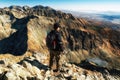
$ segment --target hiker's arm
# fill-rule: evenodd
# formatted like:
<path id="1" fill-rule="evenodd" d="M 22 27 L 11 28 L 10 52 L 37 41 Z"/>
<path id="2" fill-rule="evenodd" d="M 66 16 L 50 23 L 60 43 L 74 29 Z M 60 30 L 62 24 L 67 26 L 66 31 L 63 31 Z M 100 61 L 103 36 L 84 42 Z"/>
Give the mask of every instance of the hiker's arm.
<path id="1" fill-rule="evenodd" d="M 57 44 L 63 44 L 62 41 L 61 34 L 59 34 L 57 35 L 58 41 L 59 43 Z"/>
<path id="2" fill-rule="evenodd" d="M 58 34 L 57 37 L 59 46 L 62 52 L 64 50 L 63 46 L 62 37 L 61 39 L 61 34 Z"/>

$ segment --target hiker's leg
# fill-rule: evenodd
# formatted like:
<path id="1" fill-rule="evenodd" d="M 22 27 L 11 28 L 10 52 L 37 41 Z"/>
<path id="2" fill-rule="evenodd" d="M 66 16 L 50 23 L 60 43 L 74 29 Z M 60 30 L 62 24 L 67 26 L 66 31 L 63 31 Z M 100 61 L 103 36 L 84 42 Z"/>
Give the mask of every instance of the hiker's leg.
<path id="1" fill-rule="evenodd" d="M 56 57 L 56 64 L 57 70 L 59 70 L 59 66 L 60 66 L 59 62 L 60 58 L 60 52 L 57 52 Z"/>
<path id="2" fill-rule="evenodd" d="M 50 59 L 49 64 L 49 68 L 51 68 L 53 64 L 54 55 L 53 51 L 50 51 Z"/>

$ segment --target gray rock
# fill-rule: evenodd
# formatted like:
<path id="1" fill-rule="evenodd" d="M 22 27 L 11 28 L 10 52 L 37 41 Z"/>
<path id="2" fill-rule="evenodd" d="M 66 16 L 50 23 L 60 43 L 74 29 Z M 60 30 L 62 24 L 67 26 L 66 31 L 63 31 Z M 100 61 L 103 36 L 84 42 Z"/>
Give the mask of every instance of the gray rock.
<path id="1" fill-rule="evenodd" d="M 93 63 L 97 65 L 97 66 L 104 67 L 108 67 L 108 63 L 105 61 L 101 59 L 96 57 L 97 58 L 90 58 L 86 60 L 90 63 Z"/>

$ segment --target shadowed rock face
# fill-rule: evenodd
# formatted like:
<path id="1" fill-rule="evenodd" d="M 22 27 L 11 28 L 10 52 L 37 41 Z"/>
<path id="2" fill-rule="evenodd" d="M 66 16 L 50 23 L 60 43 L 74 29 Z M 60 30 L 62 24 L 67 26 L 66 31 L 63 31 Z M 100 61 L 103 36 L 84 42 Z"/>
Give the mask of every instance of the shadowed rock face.
<path id="1" fill-rule="evenodd" d="M 45 38 L 48 32 L 52 29 L 53 25 L 55 22 L 59 22 L 62 26 L 61 31 L 65 48 L 67 54 L 66 55 L 68 61 L 74 63 L 79 63 L 83 60 L 87 60 L 86 59 L 90 60 L 95 58 L 101 60 L 101 62 L 105 61 L 107 65 L 103 67 L 107 67 L 106 68 L 120 69 L 120 59 L 120 32 L 118 31 L 112 30 L 111 28 L 105 27 L 101 25 L 98 25 L 99 22 L 93 23 L 84 19 L 79 18 L 81 19 L 75 17 L 70 14 L 64 13 L 60 11 L 57 11 L 49 7 L 37 6 L 33 7 L 23 6 L 25 7 L 15 6 L 10 6 L 12 7 L 1 9 L 0 10 L 0 54 L 22 55 L 29 52 L 32 53 L 39 52 L 44 53 L 48 53 L 47 46 L 46 48 L 45 42 Z M 93 60 L 93 62 L 89 61 L 89 63 L 93 63 L 95 64 Z M 99 62 L 98 65 L 95 66 L 99 66 Z"/>
<path id="2" fill-rule="evenodd" d="M 26 27 L 24 28 L 23 29 L 16 32 L 11 35 L 7 38 L 0 40 L 0 53 L 5 54 L 5 53 L 9 53 L 15 55 L 20 55 L 24 54 L 27 50 L 27 39 L 28 41 L 27 32 L 27 28 Z M 22 33 L 24 34 L 21 34 Z"/>
<path id="3" fill-rule="evenodd" d="M 19 19 L 15 18 L 14 17 L 15 21 L 11 24 L 11 29 L 15 29 L 17 31 L 15 32 L 12 34 L 11 34 L 7 37 L 1 40 L 0 41 L 0 53 L 5 54 L 6 53 L 10 53 L 14 55 L 20 55 L 24 54 L 27 50 L 28 46 L 27 42 L 28 40 L 28 34 L 27 23 L 30 22 L 28 21 L 34 17 L 32 16 L 27 16 L 27 17 Z M 5 27 L 7 26 L 2 26 Z"/>

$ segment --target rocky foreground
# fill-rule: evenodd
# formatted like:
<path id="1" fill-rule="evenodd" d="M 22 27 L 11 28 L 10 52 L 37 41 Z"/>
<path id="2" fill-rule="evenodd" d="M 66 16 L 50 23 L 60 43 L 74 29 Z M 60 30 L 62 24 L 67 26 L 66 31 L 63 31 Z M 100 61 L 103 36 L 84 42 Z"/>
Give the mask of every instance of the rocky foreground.
<path id="1" fill-rule="evenodd" d="M 33 55 L 29 57 L 25 57 L 17 63 L 12 62 L 14 61 L 9 62 L 9 58 L 4 59 L 0 60 L 0 80 L 119 80 L 120 78 L 120 73 L 116 71 L 116 72 L 114 71 L 110 72 L 109 70 L 104 68 L 105 69 L 99 68 L 100 70 L 98 71 L 94 69 L 96 68 L 92 67 L 91 68 L 95 68 L 92 70 L 94 71 L 90 70 L 90 66 L 89 64 L 88 67 L 89 65 L 88 69 L 85 69 L 85 67 L 81 67 L 78 65 L 67 62 L 66 63 L 66 58 L 63 54 L 61 57 L 61 61 L 59 62 L 62 62 L 62 65 L 59 72 L 54 72 L 53 70 L 49 70 L 48 67 L 48 56 L 47 54 L 37 53 L 33 53 L 35 54 L 31 54 Z"/>

